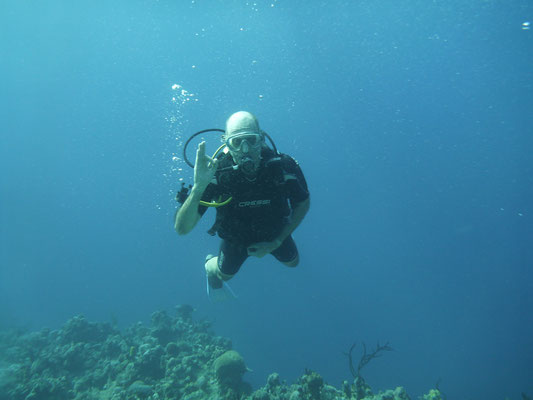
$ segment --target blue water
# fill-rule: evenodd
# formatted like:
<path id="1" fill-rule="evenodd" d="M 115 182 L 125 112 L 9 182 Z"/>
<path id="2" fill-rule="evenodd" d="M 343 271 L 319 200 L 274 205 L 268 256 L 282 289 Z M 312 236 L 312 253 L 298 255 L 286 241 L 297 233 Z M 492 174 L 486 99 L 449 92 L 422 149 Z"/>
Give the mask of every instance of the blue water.
<path id="1" fill-rule="evenodd" d="M 438 384 L 449 399 L 519 399 L 522 391 L 533 396 L 533 111 L 533 26 L 533 4 L 529 1 L 395 0 L 306 2 L 225 0 L 88 2 L 4 0 L 0 6 L 0 125 L 1 211 L 0 326 L 58 327 L 73 315 L 83 314 L 93 321 L 118 318 L 120 325 L 149 320 L 151 312 L 187 302 L 195 307 L 197 317 L 213 319 L 216 332 L 231 339 L 252 370 L 246 377 L 257 388 L 273 370 L 291 383 L 307 368 L 315 370 L 334 386 L 351 377 L 344 352 L 357 340 L 356 357 L 363 341 L 370 347 L 388 341 L 395 350 L 371 362 L 362 373 L 375 391 L 403 385 L 413 399 Z M 176 190 L 193 176 L 181 156 L 182 142 L 197 130 L 223 126 L 228 115 L 242 109 L 253 112 L 281 150 L 298 159 L 311 189 L 311 211 L 294 235 L 301 253 L 301 266 L 291 271 L 270 258 L 250 259 L 231 283 L 238 301 L 212 304 L 206 296 L 203 263 L 206 253 L 217 251 L 218 240 L 206 234 L 215 214 L 210 210 L 192 233 L 180 238 L 173 230 Z M 207 137 L 210 152 L 217 147 L 217 137 Z"/>

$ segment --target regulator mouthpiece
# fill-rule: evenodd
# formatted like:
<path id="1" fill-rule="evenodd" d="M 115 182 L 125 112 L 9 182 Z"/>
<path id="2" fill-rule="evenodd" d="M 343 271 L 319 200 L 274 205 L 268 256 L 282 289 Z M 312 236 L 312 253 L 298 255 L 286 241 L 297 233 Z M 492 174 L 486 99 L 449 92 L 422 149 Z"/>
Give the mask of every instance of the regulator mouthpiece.
<path id="1" fill-rule="evenodd" d="M 243 173 L 247 175 L 251 175 L 255 173 L 256 169 L 256 162 L 250 157 L 244 157 L 239 164 L 239 168 L 241 169 Z"/>

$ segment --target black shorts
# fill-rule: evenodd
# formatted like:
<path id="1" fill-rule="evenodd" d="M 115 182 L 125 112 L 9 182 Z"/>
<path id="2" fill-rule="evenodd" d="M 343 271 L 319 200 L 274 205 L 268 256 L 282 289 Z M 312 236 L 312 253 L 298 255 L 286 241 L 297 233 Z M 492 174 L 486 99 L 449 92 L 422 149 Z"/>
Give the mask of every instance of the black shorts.
<path id="1" fill-rule="evenodd" d="M 218 258 L 218 268 L 223 274 L 230 275 L 236 274 L 246 259 L 249 257 L 247 247 L 239 244 L 233 243 L 223 239 L 221 242 Z M 292 236 L 288 236 L 277 249 L 271 253 L 276 259 L 283 263 L 291 262 L 298 257 L 298 250 Z"/>

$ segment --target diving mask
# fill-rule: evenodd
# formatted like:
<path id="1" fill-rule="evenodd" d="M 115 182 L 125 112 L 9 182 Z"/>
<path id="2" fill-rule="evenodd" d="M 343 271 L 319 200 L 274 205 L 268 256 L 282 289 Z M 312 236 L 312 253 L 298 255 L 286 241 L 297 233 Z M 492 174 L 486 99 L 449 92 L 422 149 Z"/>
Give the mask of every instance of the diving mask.
<path id="1" fill-rule="evenodd" d="M 236 152 L 247 152 L 254 149 L 258 148 L 262 145 L 263 141 L 262 135 L 254 133 L 242 133 L 240 134 L 232 135 L 226 140 L 226 144 L 231 151 Z"/>

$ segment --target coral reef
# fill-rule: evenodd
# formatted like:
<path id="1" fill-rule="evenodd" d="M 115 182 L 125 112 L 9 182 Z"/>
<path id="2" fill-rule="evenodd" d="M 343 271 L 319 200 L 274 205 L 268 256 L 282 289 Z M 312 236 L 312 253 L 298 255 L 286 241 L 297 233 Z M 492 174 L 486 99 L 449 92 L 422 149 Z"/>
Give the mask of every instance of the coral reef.
<path id="1" fill-rule="evenodd" d="M 306 370 L 296 383 L 289 385 L 281 380 L 277 373 L 270 374 L 264 386 L 255 391 L 243 379 L 248 371 L 243 357 L 233 349 L 231 341 L 213 334 L 208 321 L 193 321 L 193 307 L 179 305 L 172 316 L 163 311 L 153 312 L 150 327 L 138 322 L 121 332 L 114 324 L 88 322 L 82 315 L 74 317 L 58 330 L 43 329 L 33 333 L 11 332 L 0 332 L 0 400 L 146 400 L 195 399 L 308 400 L 331 400 L 335 399 L 358 400 L 409 400 L 408 396 L 401 387 L 374 395 L 366 383 L 353 383 L 344 382 L 341 390 L 326 383 L 318 373 Z M 423 399 L 439 399 L 441 394 L 432 390 Z"/>
<path id="2" fill-rule="evenodd" d="M 381 353 L 384 351 L 391 351 L 393 350 L 388 343 L 382 346 L 378 342 L 375 350 L 370 353 L 367 353 L 366 345 L 363 342 L 363 353 L 358 364 L 357 371 L 354 367 L 352 354 L 356 344 L 354 341 L 348 353 L 344 353 L 348 358 L 350 371 L 354 379 L 354 383 L 350 386 L 348 383 L 344 383 L 343 386 L 345 394 L 350 398 L 352 397 L 356 400 L 371 398 L 373 394 L 371 389 L 362 376 L 361 371 L 372 359 L 380 357 Z"/>
<path id="3" fill-rule="evenodd" d="M 440 391 L 437 389 L 431 389 L 427 394 L 423 396 L 423 400 L 442 400 L 442 397 Z"/>

